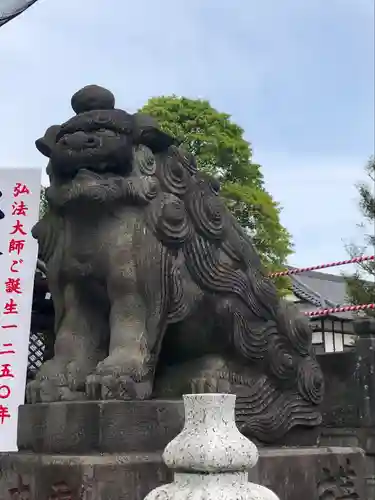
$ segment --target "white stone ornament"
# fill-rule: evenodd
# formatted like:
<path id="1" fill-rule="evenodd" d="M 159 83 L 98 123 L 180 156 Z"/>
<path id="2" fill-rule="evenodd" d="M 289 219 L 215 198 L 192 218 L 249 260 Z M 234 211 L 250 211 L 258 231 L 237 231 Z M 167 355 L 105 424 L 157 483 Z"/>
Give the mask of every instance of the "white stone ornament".
<path id="1" fill-rule="evenodd" d="M 267 488 L 249 482 L 247 470 L 256 465 L 258 458 L 258 451 L 256 446 L 248 439 L 240 433 L 235 423 L 235 395 L 227 394 L 195 394 L 184 396 L 185 416 L 185 424 L 181 433 L 167 445 L 163 455 L 163 459 L 167 466 L 176 471 L 174 475 L 174 482 L 157 488 L 148 494 L 145 500 L 280 500 L 277 496 Z"/>

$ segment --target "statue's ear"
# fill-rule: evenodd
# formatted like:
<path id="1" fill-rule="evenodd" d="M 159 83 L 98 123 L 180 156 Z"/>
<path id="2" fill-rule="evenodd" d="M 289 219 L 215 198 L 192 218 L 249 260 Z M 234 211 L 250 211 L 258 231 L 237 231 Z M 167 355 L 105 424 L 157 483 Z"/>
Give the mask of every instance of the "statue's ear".
<path id="1" fill-rule="evenodd" d="M 155 153 L 161 152 L 167 150 L 172 145 L 176 145 L 178 141 L 175 138 L 161 130 L 156 120 L 154 120 L 151 116 L 140 113 L 133 114 L 134 138 L 134 142 L 137 144 L 142 144 L 150 148 Z"/>
<path id="2" fill-rule="evenodd" d="M 35 141 L 36 148 L 45 156 L 49 158 L 51 155 L 52 149 L 56 142 L 56 137 L 61 127 L 58 125 L 53 125 L 46 130 L 44 137 L 40 138 Z"/>

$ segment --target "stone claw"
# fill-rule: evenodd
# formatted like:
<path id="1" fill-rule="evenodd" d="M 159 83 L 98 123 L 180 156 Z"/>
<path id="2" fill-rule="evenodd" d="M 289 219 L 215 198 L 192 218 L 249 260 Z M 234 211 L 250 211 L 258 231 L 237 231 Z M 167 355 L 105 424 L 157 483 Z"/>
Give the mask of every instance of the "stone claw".
<path id="1" fill-rule="evenodd" d="M 123 348 L 118 348 L 112 352 L 109 356 L 98 364 L 94 372 L 86 378 L 86 393 L 89 399 L 98 400 L 129 400 L 133 399 L 140 400 L 147 399 L 151 397 L 153 387 L 152 383 L 153 373 L 146 361 L 144 357 L 137 352 L 132 355 Z"/>
<path id="2" fill-rule="evenodd" d="M 96 363 L 92 361 L 86 360 L 76 360 L 69 363 L 66 368 L 66 373 L 67 385 L 71 391 L 85 391 L 87 377 L 95 370 Z"/>
<path id="3" fill-rule="evenodd" d="M 94 400 L 142 400 L 147 399 L 151 396 L 152 390 L 152 383 L 148 380 L 136 382 L 131 377 L 123 375 L 102 375 L 94 374 L 87 377 L 86 384 L 86 393 L 88 398 Z"/>
<path id="4" fill-rule="evenodd" d="M 80 400 L 85 399 L 85 395 L 83 392 L 73 391 L 65 385 L 57 385 L 54 380 L 42 379 L 43 380 L 38 379 L 28 383 L 26 387 L 26 402 L 32 404 L 44 402 L 67 401 Z"/>
<path id="5" fill-rule="evenodd" d="M 86 378 L 86 384 L 85 386 L 86 390 L 86 394 L 89 400 L 100 400 L 101 398 L 101 379 L 100 375 L 92 374 Z"/>
<path id="6" fill-rule="evenodd" d="M 26 384 L 26 402 L 30 404 L 33 404 L 41 402 L 40 383 L 40 382 L 36 380 L 33 380 Z"/>
<path id="7" fill-rule="evenodd" d="M 224 379 L 219 378 L 213 374 L 203 374 L 198 377 L 191 379 L 190 385 L 190 389 L 192 394 L 214 393 L 231 393 L 231 387 L 230 382 Z"/>

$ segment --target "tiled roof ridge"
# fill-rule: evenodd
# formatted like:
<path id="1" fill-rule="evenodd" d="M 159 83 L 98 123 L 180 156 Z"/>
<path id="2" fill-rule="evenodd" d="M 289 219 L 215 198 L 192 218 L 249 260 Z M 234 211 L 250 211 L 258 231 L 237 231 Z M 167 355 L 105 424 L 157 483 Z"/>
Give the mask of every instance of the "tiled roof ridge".
<path id="1" fill-rule="evenodd" d="M 341 275 L 334 274 L 322 272 L 320 271 L 306 271 L 300 274 L 303 276 L 305 275 L 305 276 L 316 279 L 322 279 L 328 281 L 340 282 L 340 283 L 344 282 L 345 278 Z M 290 270 L 297 269 L 297 267 L 293 266 L 285 266 Z M 296 275 L 291 275 L 292 277 L 296 277 Z"/>
<path id="2" fill-rule="evenodd" d="M 311 303 L 318 307 L 334 307 L 337 305 L 328 298 L 323 296 L 315 291 L 307 285 L 300 280 L 297 276 L 291 276 L 292 284 L 292 289 L 295 294 L 300 298 L 306 300 Z"/>

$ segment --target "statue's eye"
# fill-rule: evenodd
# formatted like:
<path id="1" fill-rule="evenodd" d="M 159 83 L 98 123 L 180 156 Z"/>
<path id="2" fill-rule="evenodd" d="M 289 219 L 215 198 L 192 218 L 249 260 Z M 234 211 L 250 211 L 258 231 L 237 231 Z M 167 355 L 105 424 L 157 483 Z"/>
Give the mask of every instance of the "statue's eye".
<path id="1" fill-rule="evenodd" d="M 100 115 L 96 117 L 95 117 L 94 121 L 93 119 L 94 124 L 101 126 L 105 125 L 109 125 L 111 123 L 111 119 L 107 116 L 105 115 Z"/>
<path id="2" fill-rule="evenodd" d="M 118 133 L 110 129 L 105 128 L 101 128 L 97 130 L 96 129 L 95 134 L 102 135 L 103 135 L 107 137 L 114 137 L 118 136 Z"/>

